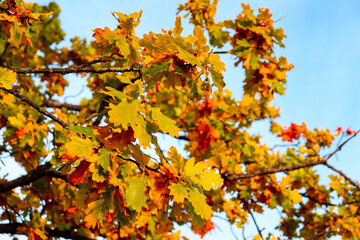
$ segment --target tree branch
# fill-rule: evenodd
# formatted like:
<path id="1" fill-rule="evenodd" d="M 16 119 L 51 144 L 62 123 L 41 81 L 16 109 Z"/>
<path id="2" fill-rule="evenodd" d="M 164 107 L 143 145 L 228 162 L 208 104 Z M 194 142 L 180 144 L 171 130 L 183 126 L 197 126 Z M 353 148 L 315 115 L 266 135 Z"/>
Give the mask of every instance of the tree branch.
<path id="1" fill-rule="evenodd" d="M 229 51 L 215 51 L 212 53 L 217 54 L 229 54 Z"/>
<path id="2" fill-rule="evenodd" d="M 340 174 L 342 176 L 354 186 L 359 190 L 360 190 L 360 185 L 353 180 L 344 173 L 341 171 L 337 169 L 331 165 L 326 162 L 325 161 L 324 165 L 336 172 Z"/>
<path id="3" fill-rule="evenodd" d="M 336 206 L 336 207 L 348 205 L 353 204 L 360 203 L 360 201 L 355 201 L 347 202 L 336 204 L 329 202 L 327 202 L 321 201 L 307 195 L 306 192 L 304 193 L 300 193 L 300 195 L 306 198 L 307 198 L 313 202 L 314 202 L 320 205 L 331 206 Z"/>
<path id="4" fill-rule="evenodd" d="M 250 214 L 255 225 L 261 239 L 264 240 L 263 235 L 262 237 L 262 233 L 259 227 L 253 214 L 246 201 L 242 199 L 241 199 L 247 210 Z"/>
<path id="5" fill-rule="evenodd" d="M 321 159 L 317 152 L 315 151 L 319 159 L 318 161 L 288 166 L 277 168 L 270 168 L 251 173 L 245 174 L 237 174 L 231 175 L 225 176 L 227 175 L 222 174 L 222 177 L 228 180 L 232 181 L 242 179 L 253 178 L 251 177 L 261 176 L 269 174 L 274 174 L 274 173 L 291 171 L 303 168 L 310 167 L 322 164 L 333 170 L 337 172 L 341 175 L 346 179 L 358 189 L 360 190 L 360 185 L 355 182 L 342 172 L 339 170 L 328 164 L 327 161 L 338 152 L 341 151 L 342 147 L 348 142 L 356 136 L 360 131 L 359 129 L 354 135 L 349 138 L 340 145 L 332 152 L 330 154 L 326 155 L 324 159 Z"/>
<path id="6" fill-rule="evenodd" d="M 49 237 L 56 237 L 68 239 L 85 240 L 92 240 L 94 239 L 78 235 L 76 232 L 70 231 L 64 230 L 66 231 L 62 231 L 58 229 L 54 229 L 47 226 L 45 226 L 46 234 Z M 22 235 L 26 235 L 18 228 L 25 226 L 24 224 L 16 223 L 9 223 L 5 224 L 0 224 L 0 233 L 17 234 Z"/>
<path id="7" fill-rule="evenodd" d="M 294 165 L 287 166 L 278 168 L 270 168 L 255 172 L 246 174 L 237 174 L 226 176 L 227 175 L 222 176 L 231 181 L 237 180 L 250 178 L 258 176 L 260 176 L 277 173 L 280 172 L 284 172 L 291 171 L 303 168 L 311 167 L 316 165 L 320 165 L 326 163 L 327 159 L 323 160 L 320 160 L 315 162 L 311 162 Z"/>
<path id="8" fill-rule="evenodd" d="M 35 109 L 42 114 L 47 116 L 53 120 L 58 123 L 63 127 L 65 128 L 69 126 L 70 126 L 70 124 L 61 120 L 52 113 L 48 112 L 47 110 L 43 109 L 32 101 L 20 93 L 19 90 L 11 89 L 6 89 L 2 87 L 0 87 L 0 89 L 9 93 L 15 96 Z"/>
<path id="9" fill-rule="evenodd" d="M 80 110 L 84 108 L 84 106 L 79 105 L 75 105 L 67 103 L 62 103 L 54 100 L 48 99 L 47 99 L 43 102 L 42 106 L 46 107 L 50 107 L 65 108 L 69 110 L 78 111 L 82 111 Z"/>
<path id="10" fill-rule="evenodd" d="M 326 159 L 329 159 L 339 151 L 341 151 L 343 146 L 357 135 L 360 131 L 359 129 L 354 135 L 349 138 L 337 147 L 337 149 L 326 156 Z"/>
<path id="11" fill-rule="evenodd" d="M 0 185 L 0 193 L 4 193 L 5 192 L 13 189 L 19 187 L 27 185 L 43 177 L 52 177 L 61 179 L 69 183 L 70 183 L 67 178 L 67 176 L 55 171 L 51 170 L 50 169 L 51 165 L 50 163 L 46 163 L 46 164 L 38 166 L 36 169 L 18 178 L 8 182 L 1 182 Z"/>
<path id="12" fill-rule="evenodd" d="M 111 72 L 141 72 L 141 68 L 131 67 L 121 67 L 105 68 L 101 68 L 97 69 L 85 67 L 81 67 L 59 68 L 29 68 L 31 67 L 25 68 L 15 68 L 9 67 L 11 70 L 19 74 L 40 73 L 59 73 L 65 75 L 65 74 L 74 73 L 97 73 L 101 74 Z"/>

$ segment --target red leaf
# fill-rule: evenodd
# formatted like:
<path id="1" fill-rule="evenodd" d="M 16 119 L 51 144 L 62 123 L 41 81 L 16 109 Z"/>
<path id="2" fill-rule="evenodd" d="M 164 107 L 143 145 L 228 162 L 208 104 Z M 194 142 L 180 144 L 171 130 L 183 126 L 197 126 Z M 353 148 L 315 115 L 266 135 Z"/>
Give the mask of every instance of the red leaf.
<path id="1" fill-rule="evenodd" d="M 205 226 L 199 227 L 201 228 L 196 228 L 192 227 L 192 230 L 193 228 L 195 234 L 199 234 L 202 240 L 204 236 L 209 232 L 214 229 L 215 229 L 214 223 L 211 220 L 207 220 Z"/>
<path id="2" fill-rule="evenodd" d="M 90 162 L 86 161 L 87 160 L 82 160 L 78 166 L 76 167 L 75 171 L 72 172 L 69 177 L 68 180 L 72 182 L 76 185 L 79 182 L 81 182 L 85 175 L 90 165 Z"/>
<path id="3" fill-rule="evenodd" d="M 299 139 L 299 138 L 301 134 L 305 133 L 306 129 L 306 125 L 303 121 L 302 125 L 298 125 L 294 123 L 291 123 L 291 126 L 287 128 L 285 126 L 282 130 L 281 134 L 277 135 L 280 137 L 280 136 L 282 137 L 282 141 L 287 141 L 292 142 L 294 138 L 295 140 Z"/>

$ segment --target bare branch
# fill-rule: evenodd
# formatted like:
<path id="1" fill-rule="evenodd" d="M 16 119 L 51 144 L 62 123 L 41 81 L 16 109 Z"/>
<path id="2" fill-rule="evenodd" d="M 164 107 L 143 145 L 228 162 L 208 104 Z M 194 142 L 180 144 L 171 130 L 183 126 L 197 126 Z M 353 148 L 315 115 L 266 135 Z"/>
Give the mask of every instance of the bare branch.
<path id="1" fill-rule="evenodd" d="M 46 234 L 49 237 L 55 237 L 68 239 L 85 240 L 92 240 L 92 238 L 84 237 L 86 236 L 81 236 L 77 233 L 73 231 L 64 230 L 64 231 L 57 229 L 51 228 L 47 226 L 45 226 Z M 16 234 L 23 235 L 25 235 L 24 234 L 20 228 L 25 226 L 24 224 L 16 223 L 7 223 L 5 224 L 0 224 L 0 233 Z"/>
<path id="2" fill-rule="evenodd" d="M 0 89 L 9 93 L 15 96 L 35 109 L 42 114 L 47 116 L 53 120 L 58 123 L 63 127 L 65 128 L 69 126 L 70 126 L 70 124 L 61 120 L 53 114 L 42 108 L 26 97 L 19 92 L 19 90 L 11 89 L 6 89 L 2 87 L 0 87 Z"/>
<path id="3" fill-rule="evenodd" d="M 101 68 L 97 69 L 85 67 L 81 67 L 59 68 L 33 68 L 27 67 L 29 68 L 8 68 L 15 72 L 19 74 L 40 73 L 59 73 L 65 75 L 65 74 L 74 73 L 97 73 L 101 74 L 111 72 L 141 72 L 141 68 L 131 67 L 123 67 Z"/>
<path id="4" fill-rule="evenodd" d="M 50 169 L 51 165 L 50 163 L 46 163 L 46 164 L 38 166 L 36 169 L 18 178 L 8 182 L 1 182 L 0 185 L 0 193 L 4 193 L 5 192 L 13 189 L 19 187 L 27 185 L 43 177 L 52 177 L 61 179 L 69 183 L 70 183 L 67 178 L 67 176 L 55 171 L 51 170 Z"/>
<path id="5" fill-rule="evenodd" d="M 336 150 L 326 156 L 326 159 L 329 159 L 338 152 L 341 151 L 343 146 L 357 135 L 360 131 L 359 129 L 354 135 L 349 138 L 348 139 L 338 146 Z"/>
<path id="6" fill-rule="evenodd" d="M 54 100 L 48 99 L 47 99 L 43 102 L 42 106 L 46 107 L 50 107 L 65 108 L 69 110 L 78 111 L 82 111 L 80 110 L 84 108 L 84 106 L 79 105 L 75 105 L 67 103 L 62 103 Z"/>
<path id="7" fill-rule="evenodd" d="M 287 166 L 278 168 L 270 168 L 255 172 L 246 174 L 238 174 L 226 176 L 224 176 L 226 179 L 231 181 L 235 180 L 251 178 L 253 177 L 260 176 L 277 173 L 280 172 L 284 172 L 296 170 L 298 169 L 310 167 L 323 164 L 326 163 L 326 160 L 321 160 L 319 161 L 311 162 L 294 165 Z"/>
<path id="8" fill-rule="evenodd" d="M 217 54 L 229 54 L 229 51 L 215 51 L 212 53 Z"/>
<path id="9" fill-rule="evenodd" d="M 253 177 L 266 175 L 268 174 L 272 174 L 280 172 L 284 172 L 296 170 L 298 169 L 310 167 L 318 165 L 325 165 L 340 174 L 351 183 L 358 189 L 360 190 L 360 185 L 355 182 L 342 172 L 333 167 L 327 163 L 328 160 L 338 152 L 341 151 L 342 147 L 348 142 L 356 136 L 360 131 L 359 129 L 354 135 L 349 138 L 340 145 L 332 152 L 330 154 L 326 155 L 324 159 L 321 159 L 317 152 L 315 151 L 316 155 L 317 155 L 319 160 L 314 162 L 305 163 L 294 165 L 277 168 L 269 168 L 259 171 L 251 173 L 245 174 L 238 174 L 226 176 L 227 175 L 222 175 L 222 177 L 226 179 L 231 181 L 235 180 L 251 178 Z"/>
<path id="10" fill-rule="evenodd" d="M 314 202 L 320 205 L 331 206 L 343 206 L 353 204 L 360 203 L 360 201 L 355 201 L 347 202 L 336 204 L 329 202 L 321 201 L 307 195 L 305 191 L 305 193 L 301 193 L 299 194 L 306 198 L 307 198 L 313 202 Z"/>
<path id="11" fill-rule="evenodd" d="M 359 190 L 360 190 L 360 185 L 353 180 L 344 173 L 341 171 L 337 169 L 331 165 L 326 162 L 325 161 L 324 165 L 336 172 L 340 174 L 342 176 L 354 186 Z"/>

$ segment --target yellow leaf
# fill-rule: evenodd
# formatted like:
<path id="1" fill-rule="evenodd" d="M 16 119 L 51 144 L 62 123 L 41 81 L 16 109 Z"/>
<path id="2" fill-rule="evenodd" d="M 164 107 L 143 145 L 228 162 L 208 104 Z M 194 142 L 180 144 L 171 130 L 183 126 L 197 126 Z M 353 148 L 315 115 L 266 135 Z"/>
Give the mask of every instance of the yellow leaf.
<path id="1" fill-rule="evenodd" d="M 189 197 L 188 189 L 187 187 L 181 184 L 173 182 L 169 188 L 170 190 L 170 195 L 174 196 L 174 202 L 181 203 L 183 203 L 185 199 Z"/>
<path id="2" fill-rule="evenodd" d="M 89 139 L 88 138 L 84 139 L 77 136 L 72 136 L 70 137 L 71 141 L 65 144 L 64 147 L 66 151 L 66 154 L 72 157 L 77 157 L 82 158 L 80 157 L 89 158 L 91 157 L 94 148 L 98 147 L 98 144 L 96 144 Z"/>
<path id="3" fill-rule="evenodd" d="M 195 164 L 195 158 L 190 158 L 186 163 L 184 170 L 184 176 L 186 177 L 194 183 L 196 184 L 200 184 L 203 188 L 204 190 L 208 191 L 212 189 L 216 189 L 217 186 L 221 186 L 221 184 L 223 180 L 220 175 L 220 174 L 215 173 L 216 171 L 217 170 L 213 169 L 208 170 L 208 167 L 207 167 L 205 162 L 199 162 Z"/>
<path id="4" fill-rule="evenodd" d="M 190 190 L 189 196 L 189 200 L 192 205 L 194 208 L 195 213 L 200 216 L 204 219 L 206 220 L 210 219 L 213 213 L 213 211 L 209 205 L 207 204 L 205 199 L 206 199 L 205 195 L 201 194 L 197 188 Z"/>
<path id="5" fill-rule="evenodd" d="M 21 128 L 25 127 L 25 124 L 26 120 L 25 116 L 20 113 L 17 113 L 16 117 L 14 116 L 10 116 L 8 119 L 8 120 L 12 126 L 16 127 L 17 128 Z"/>
<path id="6" fill-rule="evenodd" d="M 169 133 L 171 137 L 178 137 L 178 132 L 180 129 L 175 125 L 176 121 L 173 120 L 161 113 L 160 108 L 152 108 L 152 117 L 157 123 L 161 131 L 165 133 Z"/>
<path id="7" fill-rule="evenodd" d="M 186 162 L 184 170 L 184 175 L 186 176 L 195 183 L 199 183 L 199 179 L 195 176 L 200 173 L 204 167 L 204 166 L 203 162 L 198 162 L 200 163 L 195 164 L 195 158 L 193 157 Z"/>
<path id="8" fill-rule="evenodd" d="M 146 149 L 150 145 L 151 137 L 147 130 L 147 126 L 143 116 L 138 112 L 144 109 L 140 106 L 141 102 L 140 100 L 135 100 L 130 103 L 126 101 L 122 101 L 122 102 L 116 105 L 112 104 L 109 105 L 110 109 L 109 114 L 109 121 L 114 124 L 115 127 L 121 126 L 125 130 L 127 130 L 129 125 L 131 126 L 134 131 L 134 137 L 139 139 L 140 144 Z"/>
<path id="9" fill-rule="evenodd" d="M 215 169 L 211 169 L 203 172 L 199 175 L 200 184 L 202 185 L 204 190 L 209 191 L 212 189 L 214 190 L 217 188 L 215 187 L 220 187 L 223 181 L 223 180 L 220 175 L 215 173 L 216 171 Z"/>
<path id="10" fill-rule="evenodd" d="M 122 102 L 116 105 L 112 104 L 109 105 L 110 109 L 109 114 L 109 121 L 114 124 L 115 127 L 121 126 L 126 130 L 127 130 L 129 125 L 134 129 L 136 127 L 138 120 L 139 116 L 138 112 L 139 108 L 139 102 L 135 100 L 130 103 L 126 101 L 122 101 Z"/>
<path id="11" fill-rule="evenodd" d="M 261 240 L 262 239 L 260 235 L 257 235 L 252 238 L 255 240 Z"/>
<path id="12" fill-rule="evenodd" d="M 301 197 L 302 197 L 296 189 L 292 189 L 294 190 L 290 190 L 289 195 L 290 199 L 293 203 L 297 203 L 301 202 Z"/>
<path id="13" fill-rule="evenodd" d="M 11 70 L 5 68 L 1 68 L 0 66 L 0 87 L 2 87 L 6 89 L 12 89 L 12 88 L 11 84 L 15 83 L 16 81 L 17 74 Z"/>

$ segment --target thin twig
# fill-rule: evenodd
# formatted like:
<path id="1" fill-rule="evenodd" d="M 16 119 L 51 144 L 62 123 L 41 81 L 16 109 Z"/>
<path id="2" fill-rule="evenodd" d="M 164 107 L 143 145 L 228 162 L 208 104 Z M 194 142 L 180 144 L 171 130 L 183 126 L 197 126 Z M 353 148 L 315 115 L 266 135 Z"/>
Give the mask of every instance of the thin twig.
<path id="1" fill-rule="evenodd" d="M 79 66 L 75 66 L 73 67 L 79 68 L 83 68 L 89 66 L 93 64 L 107 62 L 113 61 L 109 59 L 105 60 L 99 59 L 95 59 L 97 60 L 94 60 Z"/>
<path id="2" fill-rule="evenodd" d="M 81 90 L 77 93 L 74 95 L 70 95 L 65 97 L 64 100 L 65 101 L 67 101 L 67 99 L 72 98 L 78 97 L 79 96 L 83 93 L 85 89 L 85 85 L 83 85 Z"/>
<path id="3" fill-rule="evenodd" d="M 242 199 L 242 201 L 244 204 L 247 210 L 251 216 L 254 223 L 260 236 L 262 240 L 264 240 L 264 238 L 263 237 L 260 229 L 252 212 L 247 204 L 245 200 Z"/>
<path id="4" fill-rule="evenodd" d="M 326 162 L 322 165 L 328 166 L 327 167 L 338 173 L 342 176 L 347 180 L 354 186 L 359 190 L 360 190 L 360 185 L 353 180 L 344 173 L 341 171 L 337 169 L 331 165 Z"/>
<path id="5" fill-rule="evenodd" d="M 330 165 L 327 164 L 327 161 L 338 152 L 341 151 L 342 147 L 348 142 L 356 136 L 360 131 L 359 129 L 354 135 L 349 138 L 340 145 L 332 152 L 330 154 L 326 155 L 324 159 L 320 159 L 320 157 L 316 151 L 315 152 L 319 158 L 319 161 L 315 161 L 311 162 L 288 166 L 277 168 L 269 168 L 261 170 L 256 172 L 245 174 L 223 175 L 221 176 L 224 178 L 231 181 L 235 180 L 244 179 L 271 174 L 296 170 L 298 169 L 310 167 L 323 164 L 336 171 L 339 173 L 350 182 L 357 188 L 360 190 L 360 185 L 358 184 L 343 173 Z"/>
<path id="6" fill-rule="evenodd" d="M 229 54 L 229 51 L 215 51 L 212 53 L 217 54 Z"/>
<path id="7" fill-rule="evenodd" d="M 357 201 L 345 202 L 341 204 L 336 204 L 329 202 L 327 202 L 319 201 L 314 198 L 307 195 L 305 194 L 307 193 L 300 193 L 301 196 L 302 194 L 302 196 L 307 198 L 312 201 L 321 205 L 330 206 L 343 206 L 353 204 L 360 203 L 360 201 Z"/>
<path id="8" fill-rule="evenodd" d="M 342 147 L 348 142 L 356 136 L 357 136 L 357 135 L 360 131 L 359 129 L 354 135 L 349 138 L 337 147 L 337 149 L 331 153 L 326 156 L 326 159 L 330 159 L 333 155 L 342 150 Z"/>
<path id="9" fill-rule="evenodd" d="M 251 173 L 245 174 L 237 174 L 231 175 L 225 176 L 227 175 L 223 175 L 221 176 L 225 178 L 228 180 L 232 181 L 242 179 L 252 178 L 253 177 L 260 176 L 277 173 L 280 172 L 284 172 L 296 170 L 298 169 L 310 167 L 318 165 L 323 164 L 327 161 L 325 160 L 319 160 L 321 161 L 316 161 L 305 163 L 294 165 L 287 166 L 278 168 L 270 168 Z"/>
<path id="10" fill-rule="evenodd" d="M 53 114 L 42 108 L 26 97 L 19 92 L 19 90 L 11 89 L 6 89 L 2 87 L 0 87 L 0 89 L 9 93 L 15 96 L 35 109 L 42 114 L 47 116 L 53 120 L 58 123 L 63 127 L 65 128 L 69 126 L 70 126 L 70 124 L 61 120 Z"/>
<path id="11" fill-rule="evenodd" d="M 1 201 L 11 209 L 20 219 L 23 224 L 26 225 L 26 222 L 25 221 L 19 212 L 14 209 L 14 207 L 13 207 L 4 199 L 0 198 L 0 202 Z"/>

